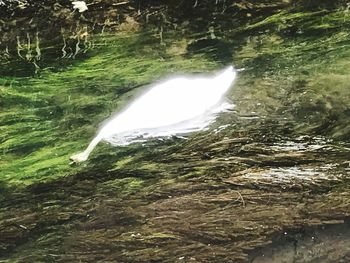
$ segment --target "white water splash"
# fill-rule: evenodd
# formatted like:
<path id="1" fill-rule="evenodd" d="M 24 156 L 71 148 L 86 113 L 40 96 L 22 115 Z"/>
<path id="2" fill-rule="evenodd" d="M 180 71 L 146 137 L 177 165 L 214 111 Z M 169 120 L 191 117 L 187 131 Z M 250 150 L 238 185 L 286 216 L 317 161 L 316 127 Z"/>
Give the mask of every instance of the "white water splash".
<path id="1" fill-rule="evenodd" d="M 207 129 L 208 125 L 214 121 L 218 113 L 233 108 L 233 105 L 225 102 L 224 96 L 232 85 L 236 76 L 236 72 L 232 66 L 215 75 L 208 77 L 177 77 L 158 84 L 152 87 L 123 110 L 108 121 L 84 152 L 72 156 L 71 159 L 76 162 L 81 162 L 86 160 L 93 149 L 102 139 L 114 145 L 125 145 L 137 141 L 143 141 L 148 138 L 161 137 L 167 137 L 177 135 L 183 135 L 188 133 Z"/>
<path id="2" fill-rule="evenodd" d="M 73 3 L 72 1 L 73 9 L 76 10 L 76 9 L 81 13 L 85 11 L 88 10 L 87 3 L 86 5 L 85 1 L 74 1 Z"/>

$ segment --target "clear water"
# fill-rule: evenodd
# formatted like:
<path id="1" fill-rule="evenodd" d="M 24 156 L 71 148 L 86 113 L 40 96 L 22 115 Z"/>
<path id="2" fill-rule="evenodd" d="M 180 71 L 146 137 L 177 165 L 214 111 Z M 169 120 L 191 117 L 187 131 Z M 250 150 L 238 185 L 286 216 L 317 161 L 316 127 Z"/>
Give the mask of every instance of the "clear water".
<path id="1" fill-rule="evenodd" d="M 132 19 L 117 31 L 112 25 L 93 29 L 84 23 L 82 17 L 70 17 L 70 25 L 60 27 L 38 20 L 40 30 L 31 31 L 25 27 L 9 27 L 1 39 L 0 93 L 0 262 L 266 262 L 266 254 L 272 262 L 279 262 L 283 258 L 297 262 L 310 262 L 321 259 L 325 262 L 347 262 L 349 236 L 340 234 L 348 228 L 349 208 L 349 110 L 350 19 L 347 9 L 339 6 L 300 10 L 289 7 L 254 14 L 233 23 L 222 11 L 223 6 L 218 5 L 218 20 L 208 27 L 202 20 L 187 20 L 186 14 L 169 13 L 168 20 L 179 19 L 177 28 L 168 23 L 150 20 L 148 24 L 138 24 Z M 170 75 L 211 73 L 232 64 L 246 70 L 239 72 L 234 88 L 225 95 L 235 106 L 234 111 L 221 112 L 207 130 L 194 132 L 184 138 L 171 137 L 164 140 L 154 138 L 119 147 L 103 143 L 98 145 L 87 162 L 80 165 L 70 165 L 69 156 L 83 149 L 95 135 L 101 123 L 141 94 L 151 84 Z M 318 242 L 309 243 L 308 234 L 318 238 Z M 334 245 L 334 253 L 329 251 L 322 243 Z M 311 247 L 312 255 L 296 248 Z M 8 21 L 24 22 L 13 16 Z"/>

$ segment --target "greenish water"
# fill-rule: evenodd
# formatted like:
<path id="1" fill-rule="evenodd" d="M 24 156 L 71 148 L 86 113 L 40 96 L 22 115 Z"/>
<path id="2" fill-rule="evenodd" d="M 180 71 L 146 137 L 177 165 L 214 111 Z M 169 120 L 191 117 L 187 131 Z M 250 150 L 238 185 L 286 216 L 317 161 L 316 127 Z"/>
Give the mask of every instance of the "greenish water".
<path id="1" fill-rule="evenodd" d="M 310 12 L 284 11 L 231 28 L 215 26 L 208 31 L 196 32 L 184 26 L 175 29 L 165 28 L 162 32 L 151 26 L 133 31 L 114 33 L 98 33 L 81 38 L 57 37 L 55 44 L 34 35 L 20 38 L 20 44 L 2 54 L 0 84 L 0 201 L 0 262 L 246 262 L 282 234 L 318 226 L 335 225 L 334 230 L 340 232 L 350 214 L 349 181 L 350 83 L 350 17 L 347 10 L 322 11 Z M 241 69 L 237 81 L 228 98 L 236 104 L 235 112 L 222 113 L 208 131 L 191 134 L 185 139 L 152 140 L 123 147 L 113 147 L 105 143 L 100 144 L 87 162 L 81 165 L 70 165 L 69 156 L 85 148 L 102 122 L 140 93 L 150 83 L 173 74 L 212 72 L 229 64 Z M 350 252 L 339 245 L 340 252 L 330 262 L 347 261 Z M 312 260 L 329 252 L 321 250 Z M 312 262 L 304 256 L 296 262 Z M 298 241 L 298 235 L 292 235 L 293 240 Z M 350 242 L 347 237 L 340 242 Z"/>

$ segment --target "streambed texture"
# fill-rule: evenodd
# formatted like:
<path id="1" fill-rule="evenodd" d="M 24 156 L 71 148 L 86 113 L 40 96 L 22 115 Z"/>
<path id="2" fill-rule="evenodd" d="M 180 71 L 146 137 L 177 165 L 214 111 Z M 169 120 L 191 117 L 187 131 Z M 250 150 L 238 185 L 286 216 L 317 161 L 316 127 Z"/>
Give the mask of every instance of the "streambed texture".
<path id="1" fill-rule="evenodd" d="M 1 20 L 0 75 L 0 262 L 345 262 L 350 262 L 350 143 L 350 20 L 349 7 L 343 0 L 320 4 L 313 1 L 215 1 L 202 1 L 176 5 L 165 2 L 91 1 L 84 13 L 72 12 L 71 3 L 57 1 L 50 10 L 48 3 L 34 5 L 31 1 L 23 1 L 24 7 L 16 1 L 4 1 L 0 8 L 5 20 Z M 172 75 L 212 72 L 231 64 L 240 69 L 236 83 L 227 96 L 236 106 L 233 111 L 222 113 L 209 130 L 182 137 L 154 139 L 121 147 L 113 147 L 105 143 L 99 144 L 87 162 L 79 165 L 70 164 L 69 157 L 85 148 L 104 120 L 123 107 L 153 82 Z M 35 14 L 46 14 L 45 22 Z"/>

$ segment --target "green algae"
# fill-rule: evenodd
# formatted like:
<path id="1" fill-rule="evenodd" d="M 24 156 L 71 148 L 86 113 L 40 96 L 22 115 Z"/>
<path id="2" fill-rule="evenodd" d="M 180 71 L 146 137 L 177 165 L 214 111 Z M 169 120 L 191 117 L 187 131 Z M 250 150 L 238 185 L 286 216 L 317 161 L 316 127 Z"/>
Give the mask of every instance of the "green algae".
<path id="1" fill-rule="evenodd" d="M 285 30 L 295 29 L 295 32 L 302 34 L 307 34 L 311 37 L 318 35 L 323 32 L 327 30 L 346 28 L 350 22 L 350 18 L 348 15 L 348 11 L 344 10 L 328 11 L 330 10 L 323 10 L 319 11 L 310 11 L 298 12 L 283 11 L 276 14 L 272 15 L 261 21 L 256 22 L 251 24 L 244 28 L 250 30 L 260 30 L 277 31 L 283 33 L 288 32 Z"/>
<path id="2" fill-rule="evenodd" d="M 238 91 L 238 97 L 252 98 L 257 104 L 250 103 L 246 108 L 247 100 L 239 104 L 242 114 L 247 114 L 251 111 L 256 112 L 260 115 L 265 116 L 273 114 L 276 118 L 283 116 L 296 124 L 294 130 L 301 133 L 313 132 L 326 134 L 334 138 L 342 139 L 348 137 L 348 132 L 347 124 L 340 122 L 345 119 L 337 117 L 347 115 L 349 109 L 346 102 L 349 95 L 345 82 L 348 77 L 346 70 L 348 63 L 349 32 L 347 28 L 348 22 L 345 11 L 318 11 L 320 12 L 293 13 L 283 12 L 269 17 L 264 20 L 248 26 L 248 28 L 261 31 L 247 31 L 251 33 L 242 49 L 237 52 L 237 56 L 248 69 L 255 69 L 249 74 L 243 74 L 241 80 L 241 86 L 250 87 Z M 315 32 L 314 25 L 322 26 L 322 22 L 333 20 L 336 25 L 332 30 L 324 30 Z M 286 20 L 285 28 L 280 25 L 283 16 Z M 260 77 L 252 81 L 251 75 Z M 297 28 L 290 30 L 286 28 Z M 264 69 L 260 73 L 259 69 Z"/>

